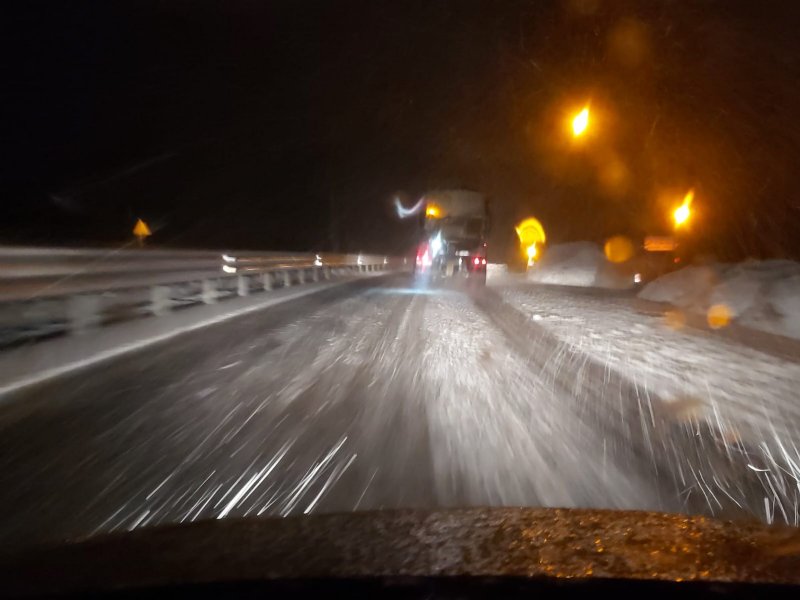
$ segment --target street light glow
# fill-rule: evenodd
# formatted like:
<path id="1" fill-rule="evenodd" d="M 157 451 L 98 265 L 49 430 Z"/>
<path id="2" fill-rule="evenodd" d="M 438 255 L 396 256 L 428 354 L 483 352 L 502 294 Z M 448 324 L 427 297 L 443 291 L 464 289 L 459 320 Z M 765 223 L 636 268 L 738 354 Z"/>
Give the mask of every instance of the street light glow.
<path id="1" fill-rule="evenodd" d="M 433 218 L 439 218 L 441 215 L 441 210 L 437 205 L 433 204 L 429 204 L 426 209 L 426 217 Z"/>
<path id="2" fill-rule="evenodd" d="M 526 252 L 528 260 L 527 265 L 529 268 L 535 264 L 537 255 L 538 255 L 538 251 L 536 243 L 534 243 L 527 247 Z"/>
<path id="3" fill-rule="evenodd" d="M 589 121 L 589 109 L 588 106 L 582 109 L 572 120 L 572 127 L 574 137 L 579 137 L 583 135 L 587 129 Z"/>
<path id="4" fill-rule="evenodd" d="M 674 210 L 673 217 L 675 223 L 675 227 L 678 228 L 685 224 L 691 216 L 691 212 L 690 208 L 694 195 L 694 190 L 690 189 L 685 196 L 681 205 Z"/>
<path id="5" fill-rule="evenodd" d="M 690 213 L 689 207 L 686 205 L 682 205 L 676 209 L 674 213 L 674 218 L 677 226 L 680 226 L 688 220 Z"/>

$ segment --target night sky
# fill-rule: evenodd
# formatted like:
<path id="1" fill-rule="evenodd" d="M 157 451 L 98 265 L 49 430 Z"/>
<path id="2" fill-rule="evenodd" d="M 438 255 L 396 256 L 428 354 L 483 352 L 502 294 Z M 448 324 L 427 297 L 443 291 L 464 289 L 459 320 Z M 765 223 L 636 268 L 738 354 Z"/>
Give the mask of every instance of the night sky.
<path id="1" fill-rule="evenodd" d="M 513 240 L 512 223 L 525 216 L 538 216 L 553 242 L 669 232 L 669 208 L 694 187 L 696 215 L 690 234 L 698 250 L 724 258 L 800 256 L 800 123 L 800 13 L 795 2 L 566 0 L 560 1 L 287 1 L 153 2 L 100 1 L 3 4 L 0 98 L 2 105 L 0 181 L 2 243 L 115 245 L 127 242 L 136 217 L 144 218 L 154 230 L 153 245 L 193 247 L 401 252 L 414 242 L 414 222 L 398 220 L 391 205 L 397 195 L 410 205 L 425 189 L 460 186 L 484 191 L 492 197 L 495 247 L 502 253 Z M 589 101 L 594 119 L 590 136 L 578 145 L 567 136 L 566 118 Z"/>

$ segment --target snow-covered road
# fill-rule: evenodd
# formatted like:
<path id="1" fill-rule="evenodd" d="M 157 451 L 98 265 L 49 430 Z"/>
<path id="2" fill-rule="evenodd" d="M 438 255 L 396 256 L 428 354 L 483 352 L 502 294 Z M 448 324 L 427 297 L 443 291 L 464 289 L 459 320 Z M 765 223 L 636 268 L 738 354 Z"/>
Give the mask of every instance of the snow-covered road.
<path id="1" fill-rule="evenodd" d="M 800 381 L 799 365 L 711 337 L 665 328 L 658 316 L 636 314 L 628 298 L 522 285 L 509 280 L 482 293 L 416 287 L 408 276 L 394 276 L 335 288 L 197 331 L 30 389 L 5 404 L 0 415 L 0 541 L 19 543 L 171 522 L 250 515 L 279 515 L 386 508 L 516 505 L 656 509 L 794 521 L 797 517 L 798 416 L 791 391 Z"/>

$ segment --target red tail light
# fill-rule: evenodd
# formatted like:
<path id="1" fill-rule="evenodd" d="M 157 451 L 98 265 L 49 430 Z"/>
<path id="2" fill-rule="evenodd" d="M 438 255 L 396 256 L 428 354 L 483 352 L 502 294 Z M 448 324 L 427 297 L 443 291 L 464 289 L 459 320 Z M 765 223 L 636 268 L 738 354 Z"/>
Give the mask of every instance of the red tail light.
<path id="1" fill-rule="evenodd" d="M 481 261 L 482 260 L 478 257 L 475 257 L 473 261 L 475 265 L 480 265 Z"/>
<path id="2" fill-rule="evenodd" d="M 424 244 L 419 247 L 417 255 L 416 260 L 417 265 L 427 266 L 431 265 L 431 260 L 429 252 L 429 248 L 428 244 Z"/>

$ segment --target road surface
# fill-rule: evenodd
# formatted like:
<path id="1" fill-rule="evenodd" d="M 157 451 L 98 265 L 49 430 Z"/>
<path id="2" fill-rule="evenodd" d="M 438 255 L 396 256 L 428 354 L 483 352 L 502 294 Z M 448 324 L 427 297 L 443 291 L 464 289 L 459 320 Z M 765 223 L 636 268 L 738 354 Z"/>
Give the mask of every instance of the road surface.
<path id="1" fill-rule="evenodd" d="M 675 511 L 797 522 L 797 505 L 792 458 L 798 420 L 791 406 L 779 413 L 784 384 L 798 373 L 798 364 L 686 330 L 685 355 L 727 349 L 745 360 L 771 363 L 777 392 L 740 410 L 736 396 L 721 416 L 678 384 L 692 378 L 674 365 L 652 381 L 643 380 L 641 363 L 658 359 L 670 334 L 655 324 L 662 315 L 635 315 L 629 296 L 597 297 L 566 290 L 514 285 L 490 287 L 484 292 L 456 288 L 432 289 L 415 286 L 409 276 L 395 275 L 347 284 L 190 333 L 4 398 L 0 407 L 0 543 L 13 545 L 198 519 L 379 509 L 506 505 L 581 507 Z M 646 327 L 627 334 L 639 345 L 627 347 L 619 331 L 630 327 Z"/>

